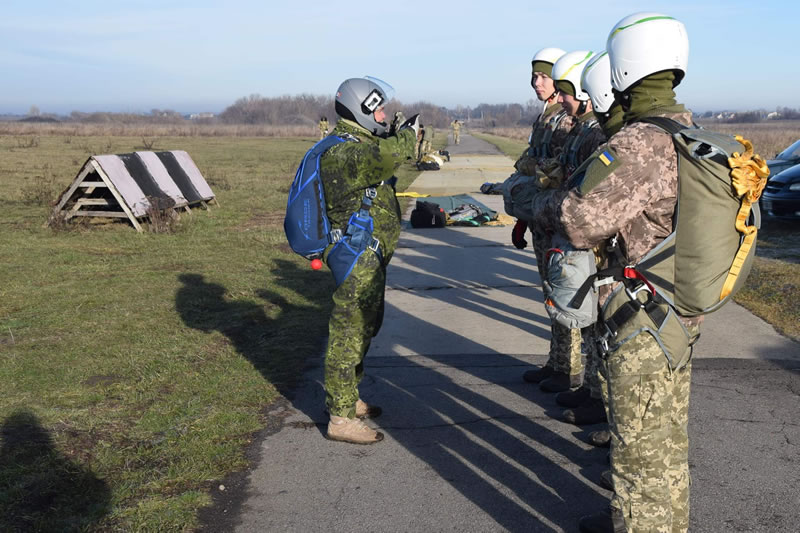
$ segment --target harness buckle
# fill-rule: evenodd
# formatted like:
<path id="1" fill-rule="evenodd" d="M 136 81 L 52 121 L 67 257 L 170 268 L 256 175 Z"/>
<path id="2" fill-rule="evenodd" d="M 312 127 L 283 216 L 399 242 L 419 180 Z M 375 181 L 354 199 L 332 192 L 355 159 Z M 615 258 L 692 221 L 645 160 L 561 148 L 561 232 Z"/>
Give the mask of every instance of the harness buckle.
<path id="1" fill-rule="evenodd" d="M 373 237 L 372 240 L 368 246 L 368 248 L 377 253 L 379 249 L 380 242 L 379 239 Z"/>
<path id="2" fill-rule="evenodd" d="M 377 189 L 373 187 L 368 187 L 365 191 L 365 196 L 371 200 L 376 198 L 377 196 Z"/>
<path id="3" fill-rule="evenodd" d="M 642 306 L 645 305 L 638 300 L 638 294 L 643 291 L 651 292 L 649 288 L 646 283 L 641 283 L 637 288 L 631 289 L 626 286 L 625 291 L 628 296 L 630 300 L 634 301 L 638 303 Z"/>
<path id="4" fill-rule="evenodd" d="M 337 228 L 338 229 L 333 229 L 329 234 L 329 236 L 331 244 L 333 244 L 337 243 L 342 240 L 343 236 L 343 233 L 341 229 Z"/>

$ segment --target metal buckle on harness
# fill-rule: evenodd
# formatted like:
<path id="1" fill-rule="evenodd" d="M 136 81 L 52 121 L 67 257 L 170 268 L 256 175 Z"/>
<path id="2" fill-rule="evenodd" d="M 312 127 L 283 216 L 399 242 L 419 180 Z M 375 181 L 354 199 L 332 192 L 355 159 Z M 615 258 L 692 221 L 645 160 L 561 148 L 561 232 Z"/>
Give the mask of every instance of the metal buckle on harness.
<path id="1" fill-rule="evenodd" d="M 343 234 L 342 230 L 337 228 L 338 229 L 333 229 L 329 234 L 330 243 L 333 244 L 337 243 L 342 240 L 343 236 Z"/>
<path id="2" fill-rule="evenodd" d="M 368 187 L 370 188 L 365 189 L 365 196 L 370 199 L 373 199 L 377 197 L 377 189 L 373 187 Z"/>
<path id="3" fill-rule="evenodd" d="M 636 301 L 638 303 L 643 307 L 645 304 L 638 300 L 638 294 L 643 291 L 652 292 L 646 283 L 641 283 L 638 287 L 632 290 L 626 286 L 625 291 L 628 296 L 632 301 Z"/>
<path id="4" fill-rule="evenodd" d="M 372 240 L 368 246 L 368 248 L 377 253 L 379 249 L 380 242 L 379 239 L 373 237 Z"/>

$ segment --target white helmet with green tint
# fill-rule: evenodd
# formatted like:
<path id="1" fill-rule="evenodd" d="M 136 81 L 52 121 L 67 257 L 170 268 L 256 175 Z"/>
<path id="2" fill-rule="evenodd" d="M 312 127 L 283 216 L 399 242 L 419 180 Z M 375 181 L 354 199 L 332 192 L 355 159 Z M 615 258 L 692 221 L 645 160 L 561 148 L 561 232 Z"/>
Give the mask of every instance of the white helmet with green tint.
<path id="1" fill-rule="evenodd" d="M 587 92 L 592 102 L 593 110 L 598 113 L 607 113 L 614 103 L 614 96 L 612 91 L 610 69 L 610 61 L 607 52 L 603 52 L 593 56 L 588 62 L 581 76 L 581 85 L 583 90 Z"/>
<path id="2" fill-rule="evenodd" d="M 625 17 L 614 26 L 607 40 L 607 50 L 610 58 L 611 82 L 613 89 L 619 92 L 623 92 L 640 80 L 655 73 L 670 70 L 675 71 L 675 87 L 683 79 L 688 63 L 689 42 L 685 26 L 679 21 L 672 17 L 658 13 L 640 12 Z"/>
<path id="3" fill-rule="evenodd" d="M 553 67 L 552 74 L 552 78 L 556 84 L 556 88 L 560 90 L 566 84 L 571 85 L 571 92 L 568 86 L 564 91 L 573 96 L 579 101 L 589 101 L 589 94 L 581 88 L 581 74 L 595 53 L 588 51 L 573 51 L 565 54 L 558 59 Z"/>

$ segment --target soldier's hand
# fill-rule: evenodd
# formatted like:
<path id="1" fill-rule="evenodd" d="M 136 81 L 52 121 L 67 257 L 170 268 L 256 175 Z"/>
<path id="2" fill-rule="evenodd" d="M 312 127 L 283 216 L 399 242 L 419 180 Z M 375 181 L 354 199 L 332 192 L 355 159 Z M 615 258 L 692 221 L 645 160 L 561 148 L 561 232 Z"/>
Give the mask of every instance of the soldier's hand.
<path id="1" fill-rule="evenodd" d="M 528 227 L 528 223 L 522 220 L 518 220 L 515 225 L 512 231 L 512 242 L 514 246 L 518 249 L 523 249 L 527 246 L 527 242 L 524 238 L 525 233 Z"/>
<path id="2" fill-rule="evenodd" d="M 394 115 L 393 119 L 391 123 L 389 132 L 391 136 L 392 135 L 396 134 L 400 127 L 406 120 L 405 116 L 403 115 L 402 111 L 397 111 Z"/>
<path id="3" fill-rule="evenodd" d="M 421 126 L 419 113 L 406 120 L 403 124 L 402 124 L 398 130 L 399 131 L 408 128 L 412 128 L 416 136 L 417 135 Z"/>

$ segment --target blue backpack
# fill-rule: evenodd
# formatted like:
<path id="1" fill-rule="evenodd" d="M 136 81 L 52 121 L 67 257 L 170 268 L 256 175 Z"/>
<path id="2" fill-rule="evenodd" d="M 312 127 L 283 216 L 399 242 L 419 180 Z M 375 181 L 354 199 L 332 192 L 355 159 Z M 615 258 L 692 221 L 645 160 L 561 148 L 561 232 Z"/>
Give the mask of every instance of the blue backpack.
<path id="1" fill-rule="evenodd" d="M 332 242 L 331 225 L 327 215 L 325 196 L 319 169 L 319 160 L 323 153 L 331 147 L 347 140 L 331 134 L 318 142 L 306 154 L 300 164 L 289 192 L 284 227 L 288 242 L 293 251 L 310 260 L 320 258 L 326 247 Z"/>
<path id="2" fill-rule="evenodd" d="M 347 278 L 361 253 L 369 249 L 376 253 L 382 263 L 382 255 L 378 239 L 372 237 L 373 224 L 369 209 L 377 193 L 375 188 L 384 182 L 379 183 L 365 189 L 364 197 L 360 208 L 352 214 L 345 230 L 331 228 L 331 224 L 327 215 L 324 189 L 319 170 L 320 159 L 326 150 L 349 139 L 331 135 L 316 143 L 305 155 L 301 162 L 289 192 L 284 227 L 288 242 L 293 251 L 310 260 L 319 259 L 329 244 L 336 244 L 327 256 L 327 263 L 334 276 L 337 287 Z M 384 183 L 393 184 L 393 180 Z"/>

